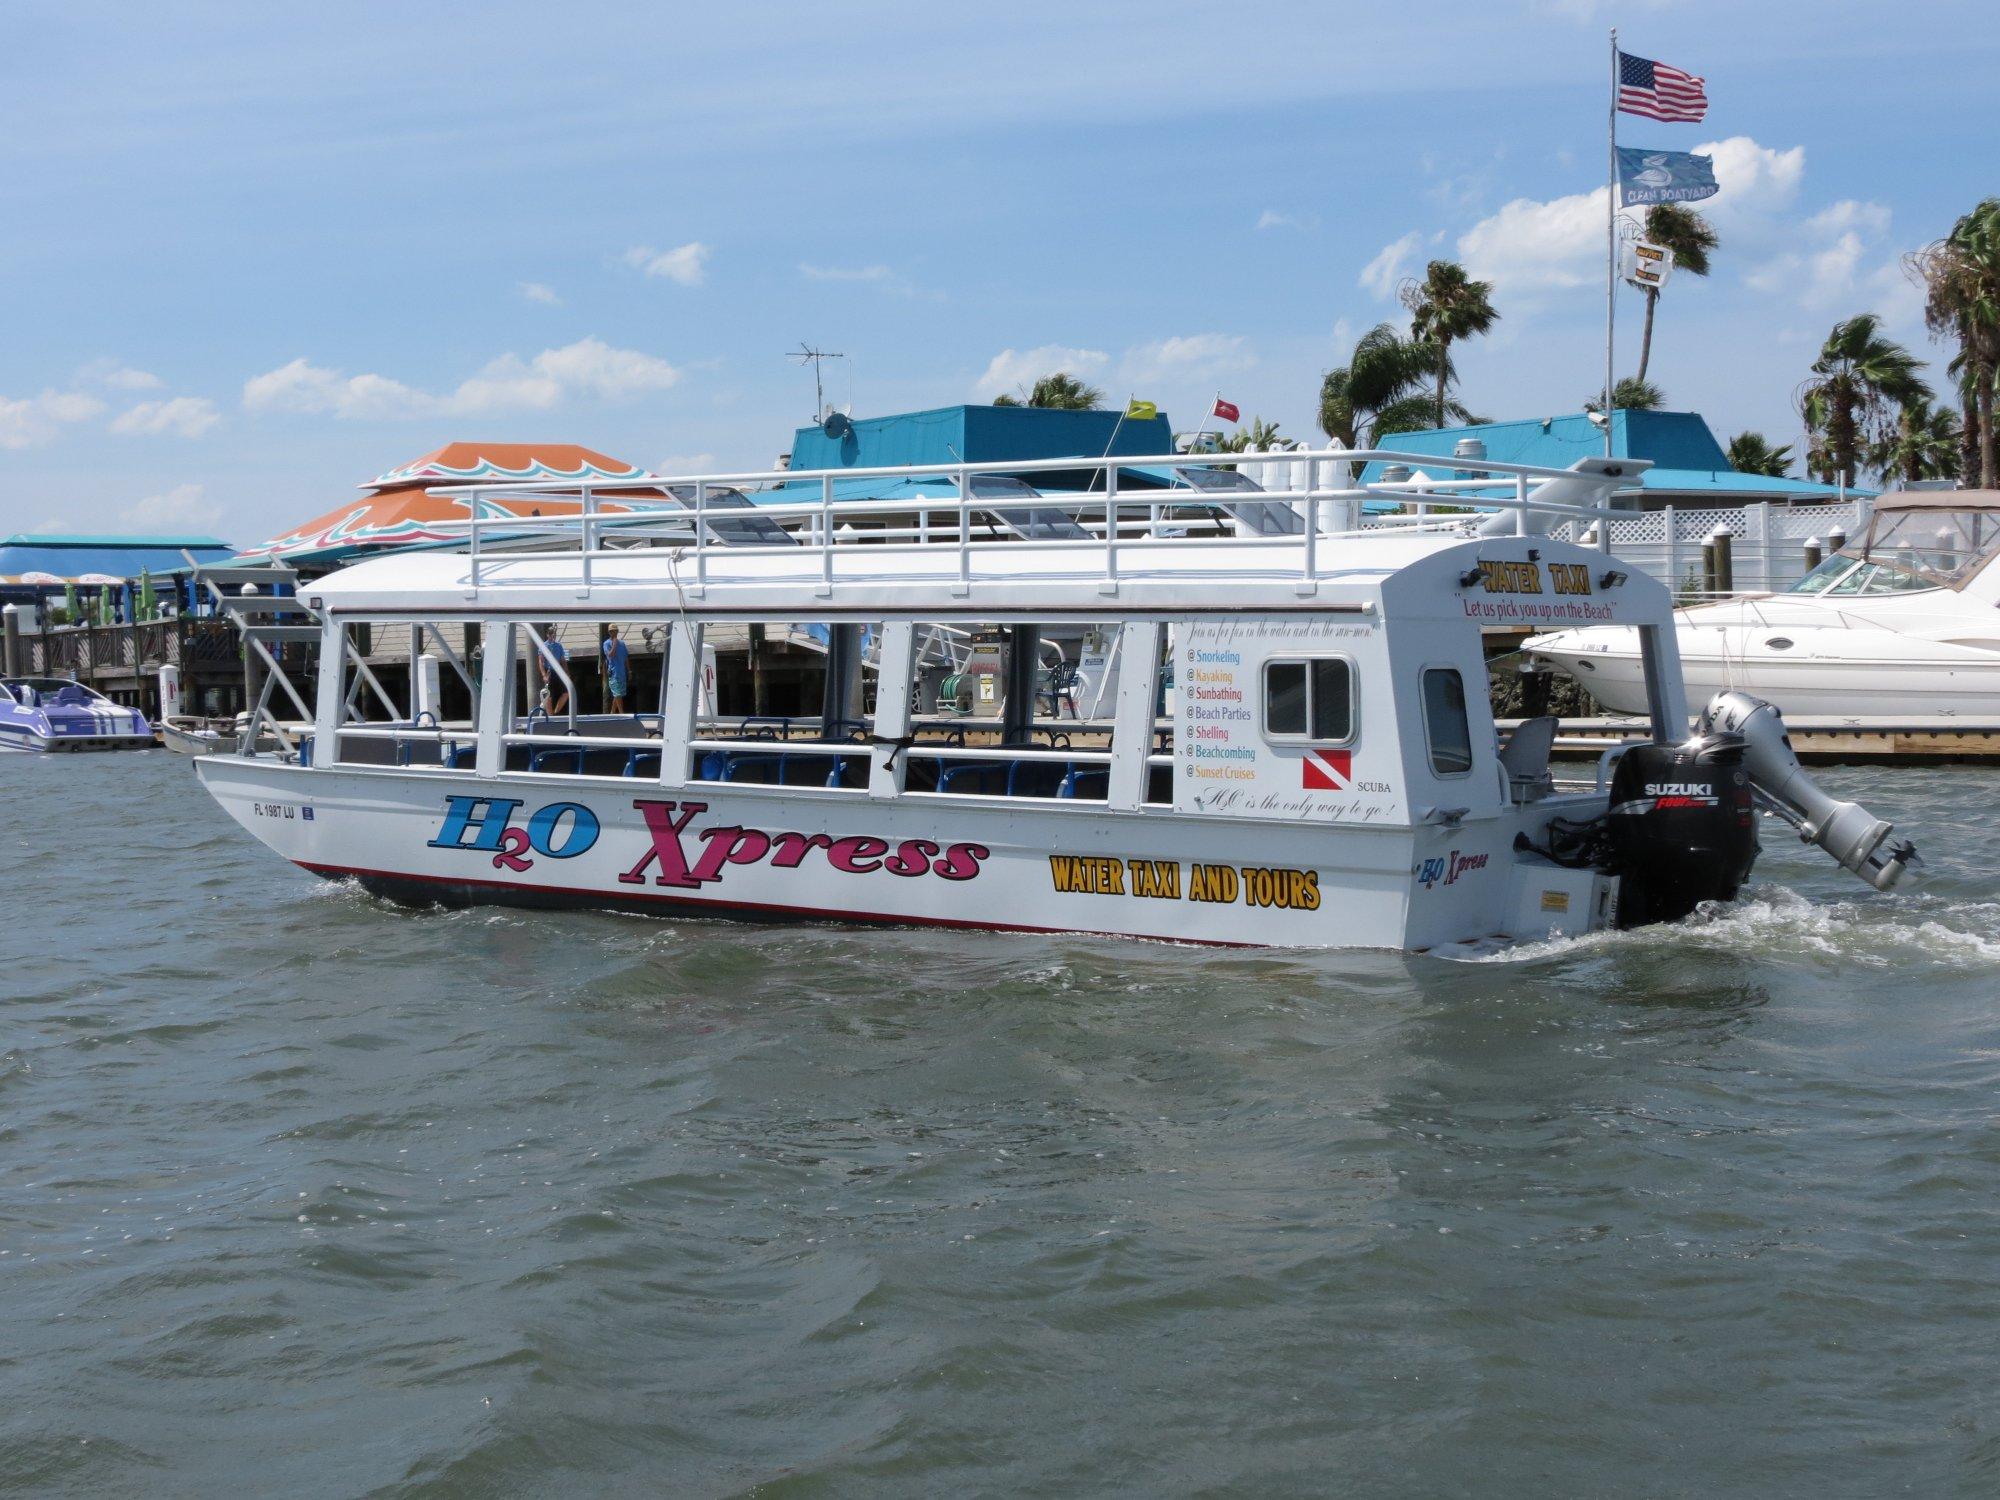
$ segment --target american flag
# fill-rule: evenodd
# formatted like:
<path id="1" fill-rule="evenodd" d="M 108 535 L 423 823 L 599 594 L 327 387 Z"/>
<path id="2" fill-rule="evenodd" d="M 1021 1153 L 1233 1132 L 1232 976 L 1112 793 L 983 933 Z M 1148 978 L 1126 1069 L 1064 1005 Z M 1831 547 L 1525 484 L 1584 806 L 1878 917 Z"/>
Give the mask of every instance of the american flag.
<path id="1" fill-rule="evenodd" d="M 1708 103 L 1703 79 L 1667 65 L 1620 52 L 1619 56 L 1617 108 L 1623 112 L 1668 122 L 1699 122 L 1704 118 Z"/>

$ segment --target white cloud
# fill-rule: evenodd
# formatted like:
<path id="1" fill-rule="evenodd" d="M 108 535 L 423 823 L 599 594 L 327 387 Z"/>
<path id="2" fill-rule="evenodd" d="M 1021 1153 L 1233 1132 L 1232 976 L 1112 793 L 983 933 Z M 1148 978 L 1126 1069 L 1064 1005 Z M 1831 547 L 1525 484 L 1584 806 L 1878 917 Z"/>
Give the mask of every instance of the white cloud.
<path id="1" fill-rule="evenodd" d="M 615 348 L 592 336 L 560 348 L 544 351 L 536 356 L 531 364 L 536 375 L 553 380 L 562 388 L 613 399 L 667 389 L 679 381 L 680 372 L 666 361 L 637 351 Z"/>
<path id="2" fill-rule="evenodd" d="M 1493 280 L 1497 288 L 1513 293 L 1575 287 L 1601 276 L 1605 241 L 1606 188 L 1545 201 L 1522 198 L 1510 201 L 1492 215 L 1478 222 L 1457 241 L 1458 254 L 1474 277 Z"/>
<path id="3" fill-rule="evenodd" d="M 922 289 L 886 265 L 876 264 L 854 267 L 825 266 L 802 262 L 798 269 L 805 279 L 816 282 L 871 285 L 893 294 L 914 299 L 940 301 L 945 300 L 943 294 Z"/>
<path id="4" fill-rule="evenodd" d="M 704 280 L 706 263 L 711 249 L 701 242 L 691 242 L 663 252 L 650 247 L 634 247 L 625 252 L 624 259 L 626 264 L 648 276 L 664 278 L 685 286 L 699 285 Z"/>
<path id="5" fill-rule="evenodd" d="M 1744 281 L 1759 291 L 1790 298 L 1801 309 L 1821 316 L 1846 317 L 1862 311 L 1877 311 L 1893 328 L 1914 330 L 1921 318 L 1922 294 L 1903 272 L 1899 255 L 1885 242 L 1891 226 L 1891 211 L 1881 204 L 1842 199 L 1788 229 L 1785 247 L 1747 270 Z"/>
<path id="6" fill-rule="evenodd" d="M 1458 254 L 1474 275 L 1493 280 L 1499 288 L 1516 296 L 1583 286 L 1602 281 L 1607 189 L 1600 188 L 1547 201 L 1517 198 L 1472 226 L 1457 242 Z M 1696 206 L 1717 228 L 1727 247 L 1756 245 L 1788 231 L 1786 217 L 1798 198 L 1805 169 L 1805 147 L 1767 148 L 1745 135 L 1697 145 L 1696 153 L 1711 156 L 1719 192 Z M 1858 213 L 1872 206 L 1855 204 L 1849 211 Z M 1641 210 L 1623 210 L 1630 217 Z"/>
<path id="7" fill-rule="evenodd" d="M 247 409 L 330 415 L 353 419 L 379 419 L 430 414 L 416 409 L 433 400 L 407 385 L 372 373 L 347 378 L 336 371 L 318 367 L 302 357 L 245 382 L 242 402 Z"/>
<path id="8" fill-rule="evenodd" d="M 714 471 L 717 457 L 712 453 L 705 453 L 669 455 L 659 460 L 653 467 L 652 473 L 668 477 L 698 475 Z"/>
<path id="9" fill-rule="evenodd" d="M 137 403 L 112 421 L 109 430 L 120 435 L 172 435 L 188 438 L 197 438 L 219 423 L 220 415 L 213 401 L 202 397 L 177 397 Z"/>
<path id="10" fill-rule="evenodd" d="M 1266 209 L 1260 215 L 1255 224 L 1255 228 L 1260 231 L 1283 228 L 1304 229 L 1314 227 L 1318 221 L 1316 216 Z"/>
<path id="11" fill-rule="evenodd" d="M 1720 230 L 1754 234 L 1794 205 L 1803 181 L 1806 155 L 1803 145 L 1781 150 L 1762 146 L 1748 136 L 1736 136 L 1695 146 L 1694 153 L 1711 157 L 1719 191 L 1715 196 L 1694 206 Z"/>
<path id="12" fill-rule="evenodd" d="M 545 305 L 556 306 L 562 305 L 562 299 L 552 287 L 540 282 L 524 281 L 517 284 L 518 294 L 529 301 Z"/>
<path id="13" fill-rule="evenodd" d="M 1808 219 L 1805 228 L 1814 233 L 1835 234 L 1856 231 L 1878 235 L 1887 233 L 1891 220 L 1891 212 L 1885 205 L 1848 199 L 1836 202 Z"/>
<path id="14" fill-rule="evenodd" d="M 851 268 L 819 266 L 801 262 L 799 270 L 807 280 L 834 282 L 886 282 L 892 278 L 893 272 L 885 265 L 873 265 Z"/>
<path id="15" fill-rule="evenodd" d="M 118 517 L 122 523 L 136 527 L 168 529 L 175 528 L 206 529 L 214 526 L 222 518 L 222 506 L 207 498 L 203 485 L 195 483 L 184 483 L 164 492 L 144 497 L 125 509 Z"/>
<path id="16" fill-rule="evenodd" d="M 84 393 L 45 390 L 36 396 L 21 398 L 0 397 L 0 449 L 20 450 L 52 441 L 64 426 L 91 420 L 105 410 L 103 401 Z"/>
<path id="17" fill-rule="evenodd" d="M 103 358 L 91 362 L 78 372 L 77 380 L 81 383 L 90 383 L 121 390 L 140 390 L 159 389 L 164 383 L 160 377 L 147 371 L 124 365 L 115 359 Z"/>
<path id="18" fill-rule="evenodd" d="M 1227 373 L 1244 370 L 1256 362 L 1247 338 L 1217 333 L 1178 336 L 1128 349 L 1120 360 L 1120 377 L 1136 386 L 1174 381 L 1187 376 Z"/>
<path id="19" fill-rule="evenodd" d="M 1055 345 L 1045 345 L 1021 351 L 1009 348 L 994 356 L 973 388 L 977 399 L 988 400 L 1001 393 L 1014 394 L 1046 375 L 1062 370 L 1082 378 L 1109 365 L 1109 356 L 1101 351 Z"/>
<path id="20" fill-rule="evenodd" d="M 431 394 L 391 378 L 372 373 L 350 376 L 299 359 L 245 382 L 243 402 L 247 409 L 325 415 L 357 420 L 474 416 L 517 410 L 545 410 L 576 394 L 616 400 L 669 388 L 679 381 L 681 372 L 665 360 L 636 351 L 615 348 L 592 336 L 524 360 L 512 353 L 499 356 L 447 394 Z"/>
<path id="21" fill-rule="evenodd" d="M 1393 297 L 1407 261 L 1418 253 L 1423 243 L 1421 234 L 1413 230 L 1385 246 L 1363 269 L 1358 284 L 1385 300 Z"/>

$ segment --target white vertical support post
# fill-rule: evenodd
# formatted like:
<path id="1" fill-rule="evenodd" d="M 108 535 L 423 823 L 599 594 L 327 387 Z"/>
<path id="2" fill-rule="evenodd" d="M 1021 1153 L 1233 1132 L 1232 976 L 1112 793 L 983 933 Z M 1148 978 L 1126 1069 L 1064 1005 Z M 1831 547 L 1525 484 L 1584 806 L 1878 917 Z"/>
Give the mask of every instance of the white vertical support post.
<path id="1" fill-rule="evenodd" d="M 1770 502 L 1758 502 L 1748 507 L 1749 533 L 1756 556 L 1755 571 L 1755 592 L 1772 592 L 1775 587 L 1773 576 L 1770 515 Z"/>
<path id="2" fill-rule="evenodd" d="M 887 800 L 901 795 L 904 789 L 907 763 L 907 746 L 902 743 L 910 734 L 915 625 L 908 621 L 891 621 L 882 627 L 878 660 L 876 704 L 868 783 L 870 797 Z"/>
<path id="3" fill-rule="evenodd" d="M 413 680 L 413 726 L 421 722 L 427 714 L 432 728 L 438 727 L 441 721 L 441 663 L 438 655 L 423 653 L 417 657 Z"/>
<path id="4" fill-rule="evenodd" d="M 1105 574 L 1098 587 L 1100 594 L 1115 595 L 1118 590 L 1118 524 L 1117 467 L 1114 462 L 1106 467 L 1105 528 Z"/>
<path id="5" fill-rule="evenodd" d="M 511 621 L 488 621 L 484 625 L 481 672 L 481 687 L 475 756 L 475 775 L 486 780 L 496 777 L 505 769 L 506 751 L 503 737 L 512 724 L 514 705 L 514 661 L 516 650 L 517 626 Z"/>
<path id="6" fill-rule="evenodd" d="M 338 758 L 338 731 L 345 718 L 344 684 L 346 645 L 346 626 L 340 618 L 328 611 L 322 620 L 317 689 L 314 717 L 313 765 L 333 766 Z"/>
<path id="7" fill-rule="evenodd" d="M 1154 706 L 1157 699 L 1161 625 L 1156 621 L 1133 621 L 1122 624 L 1116 649 L 1121 659 L 1114 716 L 1111 762 L 1106 801 L 1112 810 L 1135 811 L 1145 803 L 1149 777 L 1147 760 L 1152 748 L 1154 729 Z"/>
<path id="8" fill-rule="evenodd" d="M 1527 506 L 1527 475 L 1516 475 L 1515 496 L 1517 507 L 1515 514 L 1515 534 L 1520 537 L 1529 534 Z"/>
<path id="9" fill-rule="evenodd" d="M 480 493 L 475 488 L 469 496 L 469 518 L 468 523 L 469 582 L 465 597 L 472 599 L 477 599 L 481 578 L 480 517 Z"/>
<path id="10" fill-rule="evenodd" d="M 705 593 L 707 552 L 706 548 L 707 536 L 707 481 L 697 481 L 695 487 L 695 537 L 694 541 L 695 563 L 695 591 L 698 598 Z"/>
<path id="11" fill-rule="evenodd" d="M 822 597 L 830 596 L 833 590 L 834 500 L 834 481 L 830 472 L 821 479 L 820 529 L 821 559 L 822 565 L 821 580 L 815 592 Z"/>
<path id="12" fill-rule="evenodd" d="M 690 779 L 691 741 L 696 737 L 697 713 L 703 661 L 702 625 L 682 618 L 677 618 L 669 624 L 667 666 L 662 701 L 660 785 L 677 788 L 686 785 Z"/>
<path id="13" fill-rule="evenodd" d="M 958 493 L 957 550 L 958 575 L 952 586 L 952 594 L 962 597 L 969 594 L 971 505 L 971 480 L 968 470 L 961 466 L 956 475 Z"/>
<path id="14" fill-rule="evenodd" d="M 596 491 L 590 484 L 581 487 L 581 513 L 580 530 L 581 542 L 579 598 L 588 598 L 592 587 L 592 560 L 597 537 L 596 516 Z"/>
<path id="15" fill-rule="evenodd" d="M 1664 530 L 1666 566 L 1666 581 L 1670 596 L 1677 596 L 1680 590 L 1681 578 L 1679 564 L 1679 549 L 1674 507 L 1669 503 L 1659 513 Z"/>

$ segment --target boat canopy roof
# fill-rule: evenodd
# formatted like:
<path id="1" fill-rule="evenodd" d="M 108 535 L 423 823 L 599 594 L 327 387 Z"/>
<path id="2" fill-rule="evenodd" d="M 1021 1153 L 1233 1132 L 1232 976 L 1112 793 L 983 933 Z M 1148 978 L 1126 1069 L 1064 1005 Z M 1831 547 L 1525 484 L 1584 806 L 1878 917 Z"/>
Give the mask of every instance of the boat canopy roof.
<path id="1" fill-rule="evenodd" d="M 301 588 L 307 603 L 338 615 L 383 618 L 535 618 L 618 613 L 783 619 L 1004 617 L 1056 619 L 1120 614 L 1173 617 L 1218 611 L 1355 613 L 1528 624 L 1656 624 L 1671 617 L 1671 595 L 1658 581 L 1624 570 L 1602 552 L 1541 536 L 1474 536 L 1458 530 L 1406 531 L 1318 538 L 1312 554 L 1301 536 L 1120 543 L 1112 578 L 1101 541 L 1032 540 L 971 544 L 888 544 L 709 548 L 698 571 L 692 549 L 655 547 L 605 553 L 531 552 L 490 554 L 480 560 L 477 585 L 465 553 L 411 552 L 364 560 Z M 1480 569 L 1489 561 L 1523 565 L 1497 574 L 1500 587 Z M 1552 564 L 1568 564 L 1571 588 L 1558 588 Z"/>

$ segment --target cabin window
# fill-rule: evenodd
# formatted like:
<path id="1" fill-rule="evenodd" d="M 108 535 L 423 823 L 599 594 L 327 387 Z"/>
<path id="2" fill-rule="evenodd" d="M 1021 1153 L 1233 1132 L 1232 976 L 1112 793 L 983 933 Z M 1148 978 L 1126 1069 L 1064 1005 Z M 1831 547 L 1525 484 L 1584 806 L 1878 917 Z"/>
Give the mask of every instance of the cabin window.
<path id="1" fill-rule="evenodd" d="M 1460 672 L 1453 668 L 1428 668 L 1423 672 L 1422 689 L 1426 733 L 1432 770 L 1437 776 L 1453 776 L 1468 773 L 1472 767 L 1471 736 L 1464 681 Z"/>
<path id="2" fill-rule="evenodd" d="M 1267 661 L 1264 676 L 1264 725 L 1266 738 L 1308 741 L 1316 743 L 1344 743 L 1353 737 L 1353 680 L 1351 663 L 1343 658 Z"/>

